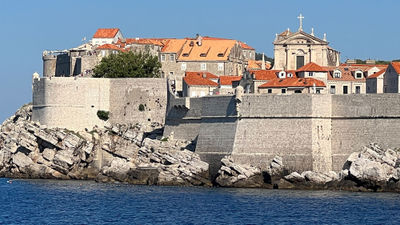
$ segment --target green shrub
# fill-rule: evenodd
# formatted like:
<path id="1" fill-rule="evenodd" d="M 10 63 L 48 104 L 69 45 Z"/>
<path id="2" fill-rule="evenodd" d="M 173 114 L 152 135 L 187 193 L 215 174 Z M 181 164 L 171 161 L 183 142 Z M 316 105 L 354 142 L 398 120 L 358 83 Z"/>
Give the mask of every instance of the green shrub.
<path id="1" fill-rule="evenodd" d="M 109 118 L 109 113 L 108 111 L 98 110 L 97 113 L 98 118 L 102 120 L 107 121 Z"/>

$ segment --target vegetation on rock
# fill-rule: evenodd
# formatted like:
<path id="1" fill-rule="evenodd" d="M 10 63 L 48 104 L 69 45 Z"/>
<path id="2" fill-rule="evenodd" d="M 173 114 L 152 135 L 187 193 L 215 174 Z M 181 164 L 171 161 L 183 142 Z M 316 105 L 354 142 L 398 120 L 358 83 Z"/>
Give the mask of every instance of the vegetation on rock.
<path id="1" fill-rule="evenodd" d="M 93 71 L 94 73 L 93 77 L 100 78 L 100 77 L 107 78 L 130 78 L 153 77 L 160 77 L 160 71 L 161 65 L 159 61 L 157 56 L 154 56 L 147 52 L 141 52 L 137 53 L 133 52 L 123 52 L 116 54 L 112 54 L 108 56 L 103 58 L 99 64 L 95 67 Z"/>
<path id="2" fill-rule="evenodd" d="M 109 113 L 108 111 L 98 110 L 97 113 L 98 118 L 102 120 L 107 121 L 109 118 Z"/>

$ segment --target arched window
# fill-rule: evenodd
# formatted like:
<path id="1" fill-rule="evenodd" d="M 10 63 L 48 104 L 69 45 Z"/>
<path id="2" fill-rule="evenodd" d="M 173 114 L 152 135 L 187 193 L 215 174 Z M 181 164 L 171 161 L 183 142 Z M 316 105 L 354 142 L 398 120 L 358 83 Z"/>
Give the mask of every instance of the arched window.
<path id="1" fill-rule="evenodd" d="M 335 70 L 333 73 L 333 77 L 336 78 L 341 78 L 341 71 L 339 70 Z"/>
<path id="2" fill-rule="evenodd" d="M 284 71 L 280 71 L 278 75 L 279 78 L 286 78 L 286 72 Z"/>

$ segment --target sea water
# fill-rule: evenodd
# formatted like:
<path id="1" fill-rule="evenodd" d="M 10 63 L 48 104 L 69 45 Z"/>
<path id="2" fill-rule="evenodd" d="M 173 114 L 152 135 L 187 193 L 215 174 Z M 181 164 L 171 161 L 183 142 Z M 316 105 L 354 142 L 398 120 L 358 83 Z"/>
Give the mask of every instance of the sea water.
<path id="1" fill-rule="evenodd" d="M 223 188 L 188 187 L 142 186 L 123 184 L 106 184 L 87 181 L 29 180 L 14 180 L 9 184 L 3 177 L 0 181 L 0 224 L 400 224 L 400 195 L 396 193 L 364 193 L 337 191 L 309 191 Z"/>

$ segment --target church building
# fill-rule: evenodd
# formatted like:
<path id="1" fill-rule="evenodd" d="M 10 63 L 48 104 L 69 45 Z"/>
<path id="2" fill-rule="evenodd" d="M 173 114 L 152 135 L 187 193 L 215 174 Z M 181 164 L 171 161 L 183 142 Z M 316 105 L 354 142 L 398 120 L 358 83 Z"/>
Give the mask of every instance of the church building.
<path id="1" fill-rule="evenodd" d="M 328 46 L 329 43 L 326 38 L 326 33 L 322 40 L 314 35 L 314 30 L 312 27 L 311 35 L 303 31 L 303 21 L 304 17 L 300 14 L 298 18 L 300 21 L 300 25 L 297 32 L 291 32 L 289 29 L 276 36 L 274 43 L 274 54 L 275 62 L 273 70 L 296 70 L 309 63 L 313 62 L 321 66 L 339 66 L 340 62 L 340 52 L 339 52 Z"/>

